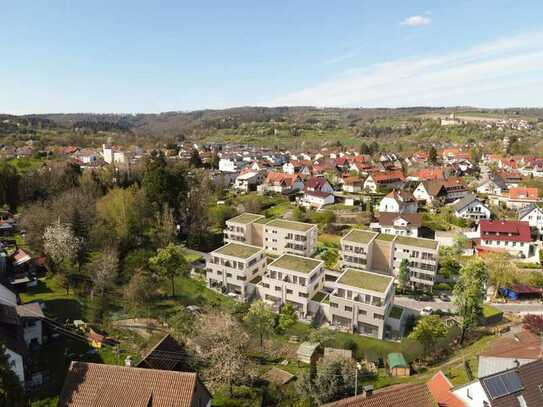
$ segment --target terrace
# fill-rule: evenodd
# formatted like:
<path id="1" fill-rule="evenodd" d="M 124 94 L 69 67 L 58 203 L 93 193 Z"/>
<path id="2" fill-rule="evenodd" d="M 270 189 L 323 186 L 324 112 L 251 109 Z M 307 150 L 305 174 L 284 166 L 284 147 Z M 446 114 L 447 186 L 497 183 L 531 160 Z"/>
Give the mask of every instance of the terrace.
<path id="1" fill-rule="evenodd" d="M 295 255 L 285 254 L 270 264 L 269 263 L 269 267 L 275 267 L 287 270 L 308 274 L 323 264 L 323 262 L 309 258 Z"/>

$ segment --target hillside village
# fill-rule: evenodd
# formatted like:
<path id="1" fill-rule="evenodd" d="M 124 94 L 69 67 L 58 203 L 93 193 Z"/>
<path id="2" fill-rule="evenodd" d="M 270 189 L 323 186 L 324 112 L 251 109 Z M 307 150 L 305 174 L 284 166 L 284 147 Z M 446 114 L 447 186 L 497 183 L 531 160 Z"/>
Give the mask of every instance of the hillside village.
<path id="1" fill-rule="evenodd" d="M 134 396 L 121 391 L 123 382 L 137 383 L 144 399 L 150 393 L 159 400 L 182 396 L 194 405 L 319 405 L 342 406 L 404 405 L 408 407 L 506 405 L 507 400 L 538 404 L 543 370 L 536 320 L 543 312 L 542 244 L 543 240 L 543 157 L 510 152 L 512 141 L 504 131 L 532 131 L 535 125 L 521 121 L 479 122 L 481 128 L 495 130 L 499 151 L 483 142 L 432 144 L 408 153 L 392 145 L 363 142 L 359 145 L 285 149 L 237 143 L 185 140 L 155 149 L 139 143 L 116 143 L 111 133 L 100 146 L 42 145 L 32 141 L 3 145 L 0 151 L 3 160 L 0 223 L 0 337 L 13 373 L 35 405 L 87 406 L 94 389 L 111 379 L 108 402 L 128 404 Z M 443 127 L 474 126 L 452 114 L 437 121 Z M 331 372 L 343 378 L 323 395 L 317 390 Z"/>

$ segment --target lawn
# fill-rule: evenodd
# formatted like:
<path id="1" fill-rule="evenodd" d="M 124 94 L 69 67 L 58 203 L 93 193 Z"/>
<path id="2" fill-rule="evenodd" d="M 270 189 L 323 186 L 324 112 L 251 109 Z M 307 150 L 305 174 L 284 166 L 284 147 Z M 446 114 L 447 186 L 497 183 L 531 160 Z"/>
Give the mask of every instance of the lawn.
<path id="1" fill-rule="evenodd" d="M 334 248 L 339 248 L 340 246 L 340 241 L 341 237 L 337 235 L 333 234 L 323 233 L 319 233 L 318 238 L 318 242 L 320 243 L 324 246 Z"/>

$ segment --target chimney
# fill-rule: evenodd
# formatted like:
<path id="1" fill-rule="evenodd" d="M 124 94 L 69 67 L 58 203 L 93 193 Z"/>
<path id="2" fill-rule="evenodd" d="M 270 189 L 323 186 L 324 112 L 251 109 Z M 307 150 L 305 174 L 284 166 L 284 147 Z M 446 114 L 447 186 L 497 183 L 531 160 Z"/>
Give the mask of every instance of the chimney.
<path id="1" fill-rule="evenodd" d="M 368 398 L 372 396 L 373 392 L 373 385 L 367 385 L 363 387 L 363 396 L 364 398 Z"/>

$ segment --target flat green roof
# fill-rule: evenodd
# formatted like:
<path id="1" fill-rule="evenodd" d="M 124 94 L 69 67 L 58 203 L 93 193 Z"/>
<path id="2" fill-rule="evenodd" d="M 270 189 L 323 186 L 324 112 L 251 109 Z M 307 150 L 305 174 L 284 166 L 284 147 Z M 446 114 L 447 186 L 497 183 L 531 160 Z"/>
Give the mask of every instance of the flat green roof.
<path id="1" fill-rule="evenodd" d="M 249 224 L 254 222 L 264 217 L 263 215 L 248 213 L 244 213 L 228 220 L 228 222 L 232 222 L 240 224 Z"/>
<path id="2" fill-rule="evenodd" d="M 414 246 L 422 248 L 433 249 L 437 249 L 438 243 L 436 240 L 420 238 L 411 237 L 403 236 L 397 236 L 395 243 L 406 245 Z"/>
<path id="3" fill-rule="evenodd" d="M 323 262 L 315 259 L 287 254 L 280 257 L 271 263 L 268 267 L 276 267 L 280 268 L 299 272 L 307 274 L 314 270 L 316 267 L 320 266 Z"/>
<path id="4" fill-rule="evenodd" d="M 385 241 L 392 241 L 394 239 L 395 235 L 388 234 L 382 233 L 375 238 L 377 239 Z"/>
<path id="5" fill-rule="evenodd" d="M 345 236 L 344 236 L 342 240 L 355 243 L 366 244 L 370 242 L 376 234 L 378 233 L 369 231 L 357 229 L 353 229 Z"/>
<path id="6" fill-rule="evenodd" d="M 316 225 L 307 223 L 291 221 L 282 219 L 277 219 L 270 221 L 267 225 L 274 227 L 302 232 L 306 232 L 316 226 Z"/>
<path id="7" fill-rule="evenodd" d="M 392 277 L 358 270 L 349 269 L 342 274 L 337 282 L 341 284 L 368 290 L 384 293 L 392 280 Z"/>
<path id="8" fill-rule="evenodd" d="M 261 251 L 263 249 L 258 247 L 237 243 L 229 243 L 211 252 L 213 253 L 235 257 L 246 259 Z"/>

